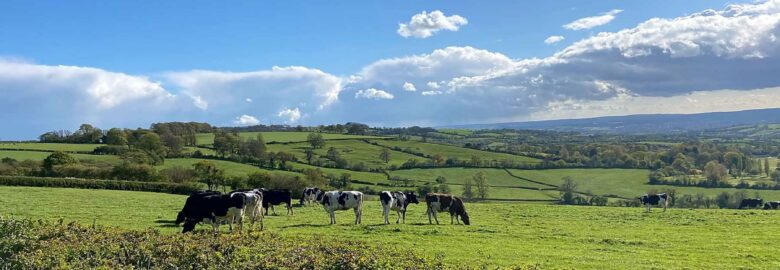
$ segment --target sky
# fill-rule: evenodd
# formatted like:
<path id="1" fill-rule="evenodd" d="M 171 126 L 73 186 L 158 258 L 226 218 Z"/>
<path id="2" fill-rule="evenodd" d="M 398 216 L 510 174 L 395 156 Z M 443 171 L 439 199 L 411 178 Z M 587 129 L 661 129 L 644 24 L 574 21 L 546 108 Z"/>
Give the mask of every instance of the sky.
<path id="1" fill-rule="evenodd" d="M 780 40 L 780 1 L 517 1 L 348 1 L 326 2 L 296 1 L 236 1 L 229 4 L 203 1 L 0 1 L 0 136 L 0 140 L 32 139 L 46 131 L 77 128 L 82 122 L 101 127 L 147 127 L 155 121 L 203 121 L 219 126 L 267 124 L 313 125 L 356 121 L 378 126 L 443 125 L 574 118 L 651 113 L 695 113 L 780 107 Z"/>

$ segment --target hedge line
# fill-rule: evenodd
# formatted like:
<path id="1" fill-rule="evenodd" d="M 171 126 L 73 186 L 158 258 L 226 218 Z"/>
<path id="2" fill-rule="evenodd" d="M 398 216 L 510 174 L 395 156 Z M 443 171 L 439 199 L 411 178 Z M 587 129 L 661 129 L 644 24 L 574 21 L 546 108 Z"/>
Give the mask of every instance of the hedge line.
<path id="1" fill-rule="evenodd" d="M 116 180 L 104 180 L 65 178 L 32 177 L 28 176 L 0 176 L 0 186 L 21 186 L 44 187 L 78 188 L 85 189 L 102 189 L 115 190 L 138 191 L 155 192 L 177 194 L 189 194 L 194 191 L 202 189 L 195 184 L 187 184 L 156 182 L 144 182 Z"/>

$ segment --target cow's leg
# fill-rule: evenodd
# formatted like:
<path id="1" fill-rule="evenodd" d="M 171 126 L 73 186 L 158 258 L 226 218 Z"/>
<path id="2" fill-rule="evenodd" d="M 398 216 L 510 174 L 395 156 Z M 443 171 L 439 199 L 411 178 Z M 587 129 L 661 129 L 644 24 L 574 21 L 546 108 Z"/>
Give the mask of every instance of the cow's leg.
<path id="1" fill-rule="evenodd" d="M 432 224 L 432 219 L 430 207 L 427 209 L 427 213 L 426 213 L 428 217 L 429 220 L 429 224 Z"/>
<path id="2" fill-rule="evenodd" d="M 355 223 L 356 225 L 360 223 L 360 211 L 358 207 L 356 207 L 355 209 L 354 207 L 355 219 Z"/>
<path id="3" fill-rule="evenodd" d="M 400 210 L 402 211 L 397 211 L 397 219 L 396 223 L 398 224 L 400 223 L 401 215 L 401 213 L 404 211 Z"/>
<path id="4" fill-rule="evenodd" d="M 668 200 L 665 200 L 664 203 L 663 207 L 664 207 L 663 213 L 664 212 L 667 210 L 668 206 Z"/>
<path id="5" fill-rule="evenodd" d="M 271 204 L 270 207 L 272 211 L 273 215 L 278 215 L 275 213 L 275 209 L 273 204 Z"/>
<path id="6" fill-rule="evenodd" d="M 430 211 L 432 212 L 435 222 L 436 220 L 437 225 L 440 224 L 437 217 L 437 211 L 433 210 Z"/>
<path id="7" fill-rule="evenodd" d="M 403 224 L 405 224 L 405 219 L 406 209 L 405 209 L 402 214 L 403 218 Z"/>
<path id="8" fill-rule="evenodd" d="M 293 211 L 292 204 L 290 203 L 287 204 L 288 211 L 288 215 L 292 215 L 293 213 Z"/>

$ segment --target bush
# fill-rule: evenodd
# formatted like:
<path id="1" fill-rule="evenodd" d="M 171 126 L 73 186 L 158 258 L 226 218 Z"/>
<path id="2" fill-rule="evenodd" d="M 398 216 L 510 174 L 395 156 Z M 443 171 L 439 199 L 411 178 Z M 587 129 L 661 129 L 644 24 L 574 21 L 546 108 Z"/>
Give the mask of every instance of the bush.
<path id="1" fill-rule="evenodd" d="M 0 269 L 423 269 L 442 268 L 441 262 L 428 259 L 407 251 L 385 246 L 370 246 L 363 242 L 344 240 L 335 241 L 323 237 L 305 238 L 288 237 L 270 233 L 224 234 L 217 237 L 200 233 L 190 234 L 163 234 L 155 230 L 139 231 L 129 231 L 113 228 L 87 227 L 76 224 L 57 224 L 0 218 L 0 251 Z"/>
<path id="2" fill-rule="evenodd" d="M 189 194 L 200 189 L 196 184 L 181 184 L 157 182 L 140 182 L 132 181 L 110 180 L 79 179 L 73 178 L 51 178 L 20 176 L 0 176 L 0 185 L 7 186 L 53 187 L 70 188 L 119 190 L 155 192 L 177 194 Z"/>

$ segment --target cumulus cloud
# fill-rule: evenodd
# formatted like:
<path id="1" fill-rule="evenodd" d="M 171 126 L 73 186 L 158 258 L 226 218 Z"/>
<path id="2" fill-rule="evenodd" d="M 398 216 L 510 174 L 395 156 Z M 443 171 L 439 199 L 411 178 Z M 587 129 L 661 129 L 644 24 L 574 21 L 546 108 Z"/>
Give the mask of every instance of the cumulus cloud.
<path id="1" fill-rule="evenodd" d="M 257 125 L 261 122 L 258 119 L 252 116 L 244 114 L 236 118 L 233 123 L 237 125 L 246 126 L 253 125 Z"/>
<path id="2" fill-rule="evenodd" d="M 37 134 L 54 129 L 71 129 L 85 122 L 91 122 L 97 125 L 108 122 L 129 125 L 142 124 L 146 127 L 150 122 L 169 118 L 170 107 L 176 107 L 178 100 L 176 96 L 168 92 L 160 83 L 143 76 L 136 76 L 89 67 L 43 65 L 16 60 L 0 59 L 0 109 L 0 121 L 13 128 L 3 136 L 14 136 L 15 132 L 33 132 Z M 130 114 L 134 117 L 122 117 Z"/>
<path id="3" fill-rule="evenodd" d="M 293 109 L 286 108 L 282 110 L 277 113 L 277 116 L 285 120 L 285 123 L 290 124 L 294 123 L 301 119 L 302 118 L 302 114 L 300 110 L 297 107 Z"/>
<path id="4" fill-rule="evenodd" d="M 544 43 L 550 45 L 550 44 L 554 44 L 564 40 L 565 38 L 562 36 L 550 36 L 544 40 Z"/>
<path id="5" fill-rule="evenodd" d="M 435 82 L 431 81 L 433 82 L 429 82 L 426 84 L 428 87 L 428 88 L 432 89 L 436 90 L 434 89 L 439 89 L 441 87 L 438 82 Z"/>
<path id="6" fill-rule="evenodd" d="M 425 11 L 421 13 L 413 15 L 408 23 L 400 23 L 397 32 L 400 35 L 405 38 L 411 37 L 422 38 L 426 38 L 431 36 L 435 33 L 442 30 L 454 31 L 458 31 L 461 26 L 468 24 L 468 20 L 465 18 L 458 15 L 446 16 L 440 10 L 436 10 L 429 13 Z"/>
<path id="7" fill-rule="evenodd" d="M 368 88 L 370 89 L 360 90 L 355 94 L 355 98 L 372 99 L 378 100 L 381 99 L 393 99 L 394 97 L 393 95 L 385 91 L 372 88 Z"/>
<path id="8" fill-rule="evenodd" d="M 403 89 L 406 91 L 412 91 L 412 92 L 417 90 L 414 84 L 407 82 L 406 81 L 403 85 Z"/>
<path id="9" fill-rule="evenodd" d="M 613 9 L 613 10 L 606 12 L 596 16 L 586 17 L 578 19 L 570 23 L 563 25 L 563 28 L 571 30 L 579 30 L 590 29 L 599 26 L 604 25 L 614 20 L 616 15 L 623 11 L 618 9 Z"/>

